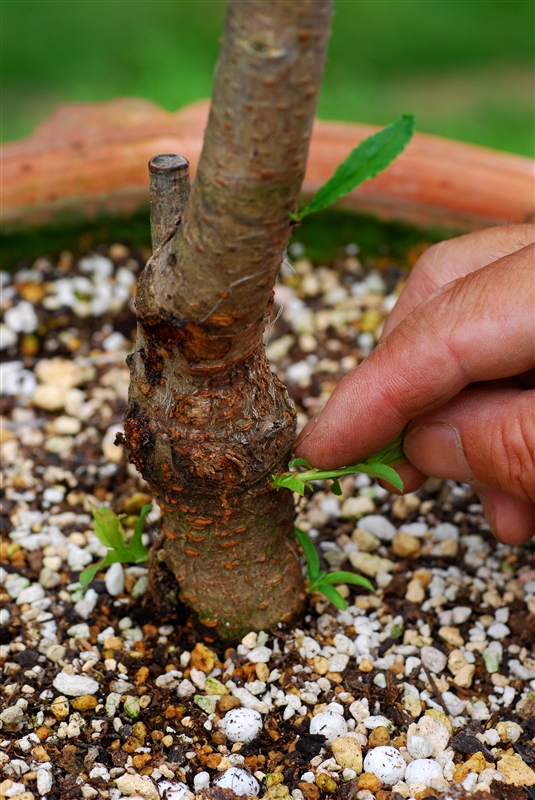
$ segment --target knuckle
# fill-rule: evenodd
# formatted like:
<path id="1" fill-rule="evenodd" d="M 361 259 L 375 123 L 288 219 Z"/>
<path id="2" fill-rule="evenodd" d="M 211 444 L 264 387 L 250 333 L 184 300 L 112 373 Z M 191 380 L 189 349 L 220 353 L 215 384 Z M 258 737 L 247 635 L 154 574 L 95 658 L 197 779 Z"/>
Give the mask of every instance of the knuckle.
<path id="1" fill-rule="evenodd" d="M 535 502 L 535 424 L 532 414 L 512 414 L 509 418 L 505 419 L 492 436 L 493 440 L 493 450 L 491 462 L 497 483 L 506 491 L 521 500 L 528 502 Z"/>

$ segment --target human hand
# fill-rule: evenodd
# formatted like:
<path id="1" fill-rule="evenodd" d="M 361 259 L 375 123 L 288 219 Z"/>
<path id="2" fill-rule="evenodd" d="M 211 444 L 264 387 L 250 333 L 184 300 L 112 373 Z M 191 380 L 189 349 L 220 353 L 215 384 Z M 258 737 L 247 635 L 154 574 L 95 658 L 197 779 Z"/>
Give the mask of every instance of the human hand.
<path id="1" fill-rule="evenodd" d="M 498 539 L 511 544 L 525 543 L 535 532 L 535 299 L 534 294 L 535 230 L 533 225 L 513 225 L 480 231 L 435 245 L 425 252 L 416 264 L 397 303 L 386 322 L 380 342 L 368 358 L 341 381 L 321 413 L 304 428 L 298 440 L 295 454 L 324 469 L 353 463 L 384 447 L 408 425 L 403 449 L 409 462 L 398 469 L 406 491 L 415 491 L 429 475 L 471 484 L 479 495 L 489 524 Z"/>

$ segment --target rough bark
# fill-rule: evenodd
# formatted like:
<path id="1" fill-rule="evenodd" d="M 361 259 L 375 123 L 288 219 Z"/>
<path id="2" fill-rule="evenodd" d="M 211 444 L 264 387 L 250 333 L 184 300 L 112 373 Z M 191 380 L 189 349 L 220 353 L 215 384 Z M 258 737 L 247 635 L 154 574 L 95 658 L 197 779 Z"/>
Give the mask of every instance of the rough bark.
<path id="1" fill-rule="evenodd" d="M 163 535 L 156 552 L 180 581 L 180 598 L 191 608 L 208 637 L 232 641 L 252 629 L 269 629 L 281 622 L 291 623 L 303 612 L 303 582 L 293 535 L 293 503 L 290 493 L 273 490 L 270 474 L 285 470 L 295 431 L 295 411 L 286 391 L 269 368 L 262 343 L 263 322 L 270 312 L 274 284 L 291 232 L 287 211 L 297 207 L 325 55 L 332 0 L 230 0 L 206 137 L 195 183 L 183 213 L 179 201 L 172 212 L 159 210 L 168 220 L 153 227 L 156 249 L 141 278 L 137 297 L 138 339 L 130 364 L 132 381 L 125 430 L 128 456 L 151 486 L 163 512 Z"/>

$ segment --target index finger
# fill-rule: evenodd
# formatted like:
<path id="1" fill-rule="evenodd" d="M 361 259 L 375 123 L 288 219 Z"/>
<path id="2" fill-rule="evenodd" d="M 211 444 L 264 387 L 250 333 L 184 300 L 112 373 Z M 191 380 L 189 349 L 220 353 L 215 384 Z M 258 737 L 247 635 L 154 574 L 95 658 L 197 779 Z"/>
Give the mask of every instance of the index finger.
<path id="1" fill-rule="evenodd" d="M 533 264 L 535 245 L 531 245 L 442 287 L 417 307 L 381 342 L 367 359 L 341 381 L 318 418 L 304 429 L 296 447 L 297 455 L 322 468 L 332 468 L 354 463 L 385 446 L 398 435 L 409 421 L 444 404 L 472 382 L 508 377 L 522 373 L 535 365 Z"/>
<path id="2" fill-rule="evenodd" d="M 535 241 L 535 225 L 526 223 L 521 224 L 498 226 L 489 229 L 477 231 L 435 244 L 423 253 L 412 270 L 398 301 L 386 320 L 381 338 L 385 338 L 398 324 L 422 302 L 442 286 L 479 269 L 530 244 Z"/>

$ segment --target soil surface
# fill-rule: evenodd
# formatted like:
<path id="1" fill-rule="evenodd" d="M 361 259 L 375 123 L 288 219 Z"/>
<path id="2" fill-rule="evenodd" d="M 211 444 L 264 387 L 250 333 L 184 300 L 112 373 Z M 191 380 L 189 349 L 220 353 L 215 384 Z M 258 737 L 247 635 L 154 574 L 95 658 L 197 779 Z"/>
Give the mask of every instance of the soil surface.
<path id="1" fill-rule="evenodd" d="M 249 633 L 237 647 L 221 651 L 204 643 L 179 608 L 171 606 L 157 618 L 147 588 L 147 567 L 113 565 L 83 590 L 79 572 L 106 552 L 92 530 L 91 505 L 109 504 L 131 532 L 143 505 L 151 500 L 145 485 L 113 442 L 122 425 L 130 375 L 124 363 L 135 333 L 133 302 L 136 280 L 148 254 L 117 242 L 77 260 L 68 252 L 20 266 L 13 274 L 1 273 L 4 322 L 0 325 L 3 359 L 0 434 L 3 470 L 0 620 L 1 701 L 0 760 L 3 795 L 21 800 L 138 797 L 173 800 L 196 796 L 224 800 L 243 794 L 294 800 L 399 800 L 437 797 L 518 800 L 535 797 L 535 561 L 532 543 L 521 548 L 495 543 L 471 487 L 430 479 L 420 492 L 396 499 L 364 475 L 342 479 L 342 497 L 334 497 L 322 483 L 298 503 L 297 523 L 316 544 L 323 569 L 361 571 L 378 587 L 373 595 L 350 585 L 338 587 L 349 607 L 339 612 L 320 595 L 312 595 L 302 629 Z M 313 264 L 296 243 L 281 271 L 273 317 L 266 334 L 269 358 L 296 401 L 301 426 L 321 408 L 339 380 L 369 353 L 424 243 L 393 259 L 388 253 L 361 265 L 357 245 L 349 245 L 344 257 L 329 265 Z M 159 512 L 155 507 L 148 516 L 146 543 L 157 535 Z"/>

